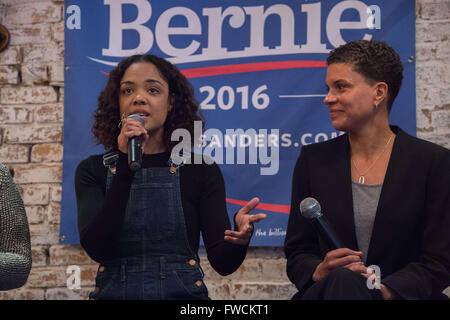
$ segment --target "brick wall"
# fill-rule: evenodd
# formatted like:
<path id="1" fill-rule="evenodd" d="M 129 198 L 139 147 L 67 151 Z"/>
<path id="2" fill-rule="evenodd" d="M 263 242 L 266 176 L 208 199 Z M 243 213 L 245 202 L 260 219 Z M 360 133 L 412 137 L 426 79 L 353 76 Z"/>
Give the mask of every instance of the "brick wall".
<path id="1" fill-rule="evenodd" d="M 15 180 L 19 187 L 25 204 L 31 232 L 33 267 L 28 281 L 24 287 L 12 291 L 0 292 L 0 299 L 86 299 L 88 292 L 93 289 L 97 266 L 78 245 L 58 245 L 62 174 L 64 80 L 63 76 L 64 46 L 63 0 L 0 0 L 0 23 L 6 26 L 11 34 L 11 42 L 6 51 L 0 53 L 0 161 L 15 168 Z M 450 0 L 417 0 L 416 12 L 417 74 L 417 136 L 450 148 L 450 46 L 449 42 L 450 28 Z M 227 277 L 221 277 L 210 268 L 204 252 L 200 252 L 211 297 L 223 299 L 289 299 L 296 290 L 286 277 L 284 254 L 282 248 L 250 248 L 245 262 L 235 273 Z M 66 270 L 69 265 L 79 265 L 81 272 L 81 289 L 69 290 L 66 285 L 67 275 Z"/>

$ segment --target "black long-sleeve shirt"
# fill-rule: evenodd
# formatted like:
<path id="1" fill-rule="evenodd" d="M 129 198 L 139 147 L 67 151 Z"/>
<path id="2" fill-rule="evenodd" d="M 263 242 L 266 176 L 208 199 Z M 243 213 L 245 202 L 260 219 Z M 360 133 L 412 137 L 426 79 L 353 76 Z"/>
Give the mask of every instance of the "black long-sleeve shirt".
<path id="1" fill-rule="evenodd" d="M 130 190 L 134 174 L 129 170 L 127 162 L 127 155 L 119 152 L 116 173 L 107 192 L 106 185 L 107 170 L 104 166 L 102 155 L 91 156 L 81 162 L 76 170 L 75 179 L 75 189 L 77 198 L 78 218 L 78 225 L 81 244 L 91 258 L 100 263 L 112 259 L 124 217 Z M 200 235 L 201 231 L 210 265 L 221 275 L 228 275 L 235 271 L 240 265 L 244 259 L 247 251 L 247 246 L 234 245 L 224 240 L 224 231 L 231 228 L 226 207 L 225 196 L 225 187 L 221 171 L 216 164 L 209 165 L 203 164 L 186 164 L 180 167 L 180 182 L 181 196 L 188 238 L 191 249 L 196 253 L 198 252 Z M 169 152 L 143 156 L 142 168 L 160 167 L 168 167 Z"/>

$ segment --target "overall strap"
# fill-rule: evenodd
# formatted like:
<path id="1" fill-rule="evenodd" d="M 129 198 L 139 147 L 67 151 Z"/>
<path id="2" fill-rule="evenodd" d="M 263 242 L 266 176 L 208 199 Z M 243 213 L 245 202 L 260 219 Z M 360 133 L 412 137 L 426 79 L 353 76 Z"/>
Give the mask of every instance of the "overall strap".
<path id="1" fill-rule="evenodd" d="M 107 153 L 103 155 L 103 165 L 108 169 L 107 173 L 106 190 L 108 190 L 110 185 L 112 181 L 112 179 L 116 172 L 116 167 L 118 159 L 119 156 L 118 151 L 113 151 Z"/>
<path id="2" fill-rule="evenodd" d="M 110 151 L 112 152 L 105 153 L 103 156 L 103 165 L 107 168 L 108 168 L 111 173 L 114 174 L 116 173 L 116 167 L 118 159 L 119 156 L 118 151 Z"/>

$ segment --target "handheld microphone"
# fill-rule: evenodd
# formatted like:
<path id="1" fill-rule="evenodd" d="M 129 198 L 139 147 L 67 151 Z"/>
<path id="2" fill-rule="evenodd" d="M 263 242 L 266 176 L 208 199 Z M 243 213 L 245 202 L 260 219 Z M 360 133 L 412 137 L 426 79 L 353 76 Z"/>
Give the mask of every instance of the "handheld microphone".
<path id="1" fill-rule="evenodd" d="M 317 200 L 313 198 L 309 197 L 301 201 L 299 208 L 302 216 L 310 220 L 319 233 L 325 237 L 329 243 L 329 245 L 335 249 L 343 248 L 334 231 L 330 225 L 321 212 L 321 207 Z"/>
<path id="2" fill-rule="evenodd" d="M 140 136 L 137 136 L 130 138 L 128 144 L 128 163 L 130 170 L 134 172 L 140 169 L 142 164 L 142 137 Z M 144 121 L 139 114 L 132 114 L 127 117 L 137 120 L 143 125 L 144 125 Z"/>

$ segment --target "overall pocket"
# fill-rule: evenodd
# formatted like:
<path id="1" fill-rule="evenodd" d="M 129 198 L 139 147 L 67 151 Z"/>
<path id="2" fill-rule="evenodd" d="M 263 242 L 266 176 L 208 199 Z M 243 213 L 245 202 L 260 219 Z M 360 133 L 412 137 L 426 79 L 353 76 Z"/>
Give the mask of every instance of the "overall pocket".
<path id="1" fill-rule="evenodd" d="M 174 297 L 169 297 L 167 298 L 172 299 L 205 300 L 209 299 L 208 295 L 208 291 L 203 279 L 201 272 L 197 269 L 189 270 L 173 270 L 171 274 L 173 278 L 171 279 L 169 278 L 168 284 L 174 286 L 171 288 L 174 295 Z"/>
<path id="2" fill-rule="evenodd" d="M 158 241 L 170 238 L 175 234 L 175 213 L 174 184 L 170 182 L 162 183 L 146 183 L 133 186 L 131 190 L 127 210 L 124 221 L 123 232 L 128 235 L 128 239 L 138 238 L 153 241 Z"/>
<path id="3" fill-rule="evenodd" d="M 96 278 L 96 286 L 93 292 L 90 293 L 89 298 L 95 300 L 121 300 L 125 297 L 123 296 L 124 292 L 124 286 L 120 278 L 120 273 L 114 273 L 105 271 L 103 272 L 98 272 Z"/>

